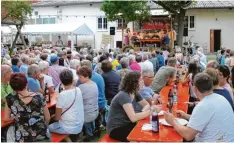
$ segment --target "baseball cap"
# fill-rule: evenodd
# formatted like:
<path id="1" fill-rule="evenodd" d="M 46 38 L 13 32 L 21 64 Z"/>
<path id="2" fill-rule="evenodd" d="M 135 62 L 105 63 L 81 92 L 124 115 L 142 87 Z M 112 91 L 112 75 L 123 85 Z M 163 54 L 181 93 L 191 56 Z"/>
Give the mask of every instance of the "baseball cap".
<path id="1" fill-rule="evenodd" d="M 59 57 L 55 55 L 54 55 L 50 57 L 50 62 L 53 63 L 57 61 L 58 59 L 59 61 Z"/>

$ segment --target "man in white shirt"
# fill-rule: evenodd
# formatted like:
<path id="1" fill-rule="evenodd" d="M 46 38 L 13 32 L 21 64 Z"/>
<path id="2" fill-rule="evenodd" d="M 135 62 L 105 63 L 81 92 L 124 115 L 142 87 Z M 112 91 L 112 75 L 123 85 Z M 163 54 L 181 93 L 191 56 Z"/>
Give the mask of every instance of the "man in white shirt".
<path id="1" fill-rule="evenodd" d="M 47 61 L 40 61 L 38 64 L 40 70 L 42 75 L 44 78 L 44 84 L 49 91 L 50 94 L 52 94 L 56 91 L 54 91 L 54 86 L 53 81 L 51 76 L 48 76 L 48 72 L 49 64 Z"/>
<path id="2" fill-rule="evenodd" d="M 189 121 L 187 126 L 183 126 L 178 123 L 170 112 L 165 112 L 165 118 L 168 123 L 172 125 L 177 132 L 184 138 L 188 141 L 195 139 L 196 142 L 234 142 L 234 114 L 231 106 L 228 102 L 223 96 L 213 93 L 213 84 L 212 80 L 208 74 L 204 73 L 200 73 L 195 76 L 194 83 L 195 86 L 194 90 L 197 96 L 200 100 L 200 102 L 194 109 L 191 116 L 187 114 L 182 111 L 177 111 L 178 114 Z"/>
<path id="3" fill-rule="evenodd" d="M 147 71 L 147 70 L 154 71 L 153 65 L 148 59 L 148 54 L 147 53 L 143 53 L 142 58 L 143 62 L 139 65 L 141 65 L 141 68 L 142 72 Z"/>

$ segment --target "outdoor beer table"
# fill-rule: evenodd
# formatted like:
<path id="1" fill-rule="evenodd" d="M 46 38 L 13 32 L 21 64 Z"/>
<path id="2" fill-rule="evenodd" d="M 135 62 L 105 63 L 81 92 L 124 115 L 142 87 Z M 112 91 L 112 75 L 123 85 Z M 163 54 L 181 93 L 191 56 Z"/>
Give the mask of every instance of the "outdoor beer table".
<path id="1" fill-rule="evenodd" d="M 2 129 L 4 127 L 10 126 L 9 125 L 13 124 L 14 121 L 12 120 L 8 121 L 4 121 L 4 109 L 2 109 L 1 114 L 1 125 Z M 54 107 L 56 104 L 56 98 L 58 94 L 59 93 L 55 93 L 51 94 L 51 102 L 49 103 L 47 103 L 47 107 L 50 108 Z"/>
<path id="2" fill-rule="evenodd" d="M 142 131 L 142 129 L 141 129 L 143 125 L 150 122 L 150 120 L 148 116 L 146 119 L 140 120 L 128 136 L 127 138 L 129 141 L 142 142 L 182 142 L 183 140 L 182 136 L 181 136 L 175 131 L 173 127 L 171 127 L 165 126 L 160 123 L 159 129 L 159 133 L 154 133 L 151 131 Z M 187 112 L 188 105 L 183 102 L 189 102 L 189 87 L 188 85 L 182 86 L 182 84 L 180 82 L 178 85 L 178 98 L 177 109 L 182 111 Z M 169 90 L 173 88 L 173 86 L 167 86 L 163 88 L 160 93 L 160 96 L 164 102 L 162 106 L 162 110 L 166 111 L 167 106 L 168 96 Z M 160 119 L 162 119 L 165 117 L 163 116 L 159 116 Z"/>

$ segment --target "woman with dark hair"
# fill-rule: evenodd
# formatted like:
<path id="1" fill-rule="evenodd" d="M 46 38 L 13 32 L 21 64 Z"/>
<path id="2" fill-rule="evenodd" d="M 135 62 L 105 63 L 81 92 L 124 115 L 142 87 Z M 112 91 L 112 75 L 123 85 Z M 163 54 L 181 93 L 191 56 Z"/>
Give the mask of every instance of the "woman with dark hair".
<path id="1" fill-rule="evenodd" d="M 82 66 L 82 67 L 78 69 L 77 73 L 79 77 L 79 80 L 81 84 L 78 86 L 80 89 L 83 97 L 84 111 L 84 125 L 86 134 L 90 137 L 93 136 L 93 133 L 95 129 L 94 122 L 95 120 L 98 116 L 99 111 L 98 104 L 98 88 L 96 84 L 96 83 L 91 80 L 92 72 L 92 70 L 86 66 Z"/>
<path id="2" fill-rule="evenodd" d="M 61 134 L 77 134 L 81 132 L 83 127 L 84 119 L 84 113 L 83 100 L 81 92 L 79 88 L 74 86 L 73 81 L 73 75 L 72 71 L 68 69 L 64 69 L 59 75 L 61 82 L 64 87 L 64 91 L 60 92 L 57 98 L 56 105 L 55 119 L 57 122 L 52 123 L 49 127 L 50 131 L 53 132 Z"/>
<path id="3" fill-rule="evenodd" d="M 104 80 L 105 84 L 105 92 L 106 98 L 108 101 L 108 105 L 110 105 L 111 101 L 115 95 L 119 92 L 119 87 L 118 89 L 121 80 L 120 76 L 115 72 L 112 69 L 112 65 L 110 61 L 106 60 L 102 62 L 101 68 L 103 72 L 102 76 Z"/>
<path id="4" fill-rule="evenodd" d="M 119 92 L 113 99 L 110 106 L 110 110 L 107 125 L 107 131 L 110 137 L 116 140 L 123 142 L 128 142 L 127 137 L 132 130 L 135 126 L 137 121 L 141 120 L 149 116 L 150 114 L 150 107 L 147 101 L 141 97 L 141 95 L 137 92 L 142 88 L 143 84 L 143 81 L 140 72 L 131 72 L 127 74 L 126 74 L 124 79 L 121 82 L 120 86 L 120 90 Z M 136 107 L 139 103 L 142 107 L 142 112 L 136 113 Z"/>
<path id="5" fill-rule="evenodd" d="M 233 93 L 232 89 L 229 83 L 230 72 L 229 68 L 225 65 L 220 65 L 217 70 L 217 71 L 219 78 L 219 86 L 223 87 L 224 89 L 228 90 L 228 91 L 230 94 L 232 98 L 232 100 L 234 100 Z"/>
<path id="6" fill-rule="evenodd" d="M 20 59 L 16 57 L 14 57 L 11 59 L 12 67 L 12 71 L 15 72 L 20 72 L 20 68 L 19 70 L 20 64 Z"/>
<path id="7" fill-rule="evenodd" d="M 12 119 L 11 113 L 12 114 L 14 115 L 13 120 L 14 118 L 15 134 L 15 142 L 45 142 L 50 141 L 50 133 L 47 125 L 49 122 L 50 118 L 50 114 L 46 105 L 46 103 L 45 98 L 41 95 L 33 92 L 29 92 L 27 89 L 27 84 L 28 84 L 26 76 L 24 73 L 13 73 L 10 80 L 10 84 L 11 88 L 16 92 L 12 93 L 7 96 L 6 99 L 7 104 L 5 106 L 5 120 L 9 120 Z"/>
<path id="8" fill-rule="evenodd" d="M 189 102 L 193 102 L 192 103 L 197 101 L 197 97 L 194 91 L 193 86 L 193 81 L 196 74 L 202 72 L 201 67 L 195 62 L 190 62 L 188 66 L 188 71 L 185 75 L 184 79 L 182 80 L 182 84 L 190 83 L 189 84 L 189 91 L 190 95 Z M 191 114 L 193 110 L 194 106 L 189 106 L 188 110 L 188 114 Z"/>

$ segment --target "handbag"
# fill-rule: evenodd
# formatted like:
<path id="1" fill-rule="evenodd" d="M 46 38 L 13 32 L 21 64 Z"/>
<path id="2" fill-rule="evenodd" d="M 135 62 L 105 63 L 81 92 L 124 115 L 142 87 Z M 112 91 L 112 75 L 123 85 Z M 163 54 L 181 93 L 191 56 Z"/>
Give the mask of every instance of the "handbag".
<path id="1" fill-rule="evenodd" d="M 61 113 L 61 116 L 69 110 L 73 105 L 76 99 L 77 93 L 77 89 L 75 89 L 75 98 L 72 103 L 65 111 Z"/>

